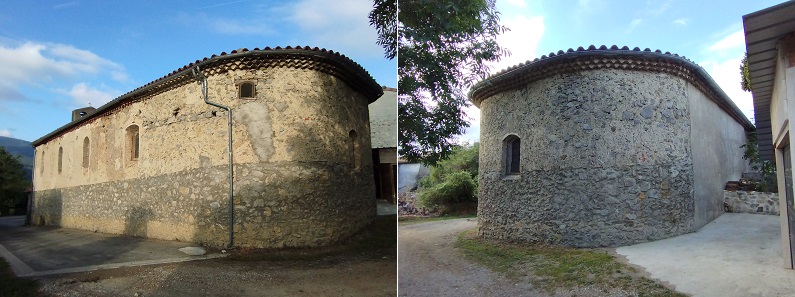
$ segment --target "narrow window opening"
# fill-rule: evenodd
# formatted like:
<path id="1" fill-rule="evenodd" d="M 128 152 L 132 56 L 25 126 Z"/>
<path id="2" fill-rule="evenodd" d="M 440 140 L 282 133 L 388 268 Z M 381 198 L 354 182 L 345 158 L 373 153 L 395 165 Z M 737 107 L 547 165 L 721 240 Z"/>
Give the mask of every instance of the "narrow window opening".
<path id="1" fill-rule="evenodd" d="M 361 157 L 359 153 L 359 147 L 357 134 L 355 130 L 351 130 L 349 133 L 349 143 L 350 159 L 350 163 L 353 170 L 359 170 L 361 161 L 360 159 Z"/>
<path id="2" fill-rule="evenodd" d="M 58 158 L 58 173 L 60 173 L 62 172 L 63 154 L 63 148 L 61 147 L 59 147 Z"/>
<path id="3" fill-rule="evenodd" d="M 126 129 L 127 139 L 127 152 L 130 161 L 135 161 L 139 159 L 139 127 L 136 125 L 131 125 Z"/>
<path id="4" fill-rule="evenodd" d="M 44 162 L 45 157 L 45 153 L 42 149 L 40 156 L 40 165 L 39 163 L 40 169 L 40 173 L 43 174 L 44 172 L 45 163 Z"/>
<path id="5" fill-rule="evenodd" d="M 253 99 L 256 95 L 255 85 L 253 83 L 249 82 L 244 82 L 239 85 L 239 98 Z"/>
<path id="6" fill-rule="evenodd" d="M 520 173 L 521 147 L 519 136 L 511 135 L 506 138 L 504 142 L 505 168 L 505 173 L 508 175 L 515 175 Z"/>
<path id="7" fill-rule="evenodd" d="M 88 137 L 85 137 L 83 143 L 83 153 L 82 164 L 83 168 L 88 168 L 89 166 L 89 161 L 90 145 L 90 141 Z"/>

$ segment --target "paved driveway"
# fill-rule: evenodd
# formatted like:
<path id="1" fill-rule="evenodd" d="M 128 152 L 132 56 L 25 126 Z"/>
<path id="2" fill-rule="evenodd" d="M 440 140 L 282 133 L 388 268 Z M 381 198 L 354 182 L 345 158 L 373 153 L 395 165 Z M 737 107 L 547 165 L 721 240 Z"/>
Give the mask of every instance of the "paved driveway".
<path id="1" fill-rule="evenodd" d="M 196 245 L 190 243 L 147 239 L 99 233 L 73 229 L 53 227 L 38 227 L 24 226 L 24 216 L 14 216 L 12 217 L 0 217 L 0 255 L 8 261 L 17 276 L 33 276 L 77 272 L 117 267 L 179 262 L 220 257 L 220 253 L 201 256 L 188 256 L 177 249 Z"/>
<path id="2" fill-rule="evenodd" d="M 784 268 L 778 216 L 726 213 L 697 232 L 663 240 L 618 248 L 615 252 L 626 257 L 630 263 L 643 267 L 656 279 L 670 283 L 678 291 L 696 296 L 795 296 L 795 271 Z"/>

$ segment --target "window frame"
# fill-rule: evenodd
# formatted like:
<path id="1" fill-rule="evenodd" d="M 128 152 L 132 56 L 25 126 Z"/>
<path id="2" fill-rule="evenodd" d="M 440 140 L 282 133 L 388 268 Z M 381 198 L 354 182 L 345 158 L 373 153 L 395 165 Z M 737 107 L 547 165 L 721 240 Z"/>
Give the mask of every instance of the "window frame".
<path id="1" fill-rule="evenodd" d="M 238 99 L 249 100 L 251 100 L 256 99 L 257 93 L 256 85 L 257 87 L 256 81 L 250 80 L 245 80 L 236 83 L 237 89 L 237 95 Z M 243 96 L 243 86 L 246 85 L 251 85 L 251 96 Z"/>
<path id="2" fill-rule="evenodd" d="M 62 171 L 63 165 L 63 147 L 61 146 L 59 147 L 58 158 L 58 171 L 59 175 Z"/>
<path id="3" fill-rule="evenodd" d="M 83 146 L 83 150 L 82 167 L 84 168 L 88 168 L 90 163 L 90 139 L 86 136 L 85 138 L 84 136 Z"/>
<path id="4" fill-rule="evenodd" d="M 127 157 L 126 159 L 131 162 L 137 162 L 140 158 L 140 127 L 136 124 L 130 124 L 125 130 L 126 145 L 125 149 Z"/>
<path id="5" fill-rule="evenodd" d="M 350 158 L 349 163 L 350 161 L 351 169 L 355 172 L 360 171 L 361 165 L 361 155 L 359 152 L 359 139 L 358 134 L 355 129 L 351 129 L 348 134 L 348 141 L 349 143 L 348 148 L 350 152 Z"/>
<path id="6" fill-rule="evenodd" d="M 510 134 L 504 138 L 503 143 L 503 170 L 502 170 L 505 176 L 516 176 L 521 174 L 521 139 L 518 135 Z"/>

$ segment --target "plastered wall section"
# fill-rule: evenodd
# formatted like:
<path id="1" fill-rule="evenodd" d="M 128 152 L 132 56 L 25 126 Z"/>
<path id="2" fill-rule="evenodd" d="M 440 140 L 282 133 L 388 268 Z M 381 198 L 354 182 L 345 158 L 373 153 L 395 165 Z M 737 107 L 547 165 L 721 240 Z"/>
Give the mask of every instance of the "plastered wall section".
<path id="1" fill-rule="evenodd" d="M 530 83 L 525 88 L 504 92 L 486 99 L 481 104 L 481 142 L 479 188 L 479 234 L 484 237 L 529 242 L 543 242 L 583 247 L 624 245 L 669 237 L 693 231 L 693 170 L 691 146 L 691 125 L 687 85 L 683 79 L 665 74 L 605 69 L 558 75 Z M 503 142 L 508 135 L 515 135 L 521 138 L 520 175 L 506 175 Z"/>
<path id="2" fill-rule="evenodd" d="M 204 104 L 198 84 L 190 83 L 129 105 L 115 113 L 95 120 L 36 148 L 36 165 L 34 223 L 59 225 L 103 232 L 200 242 L 215 245 L 226 243 L 228 191 L 227 115 L 226 111 Z M 239 70 L 208 77 L 209 100 L 232 106 L 236 177 L 235 205 L 237 233 L 241 245 L 265 247 L 322 245 L 335 241 L 356 231 L 375 216 L 375 206 L 370 199 L 374 190 L 370 149 L 367 100 L 339 79 L 319 72 L 286 68 Z M 138 160 L 132 160 L 125 130 L 131 125 L 138 125 L 140 133 L 140 154 Z M 237 99 L 237 86 L 241 82 L 256 83 L 257 99 Z M 89 166 L 82 167 L 84 140 L 87 136 L 89 140 Z M 58 149 L 63 148 L 62 171 L 58 172 Z M 355 140 L 351 139 L 351 131 L 356 131 Z"/>
<path id="3" fill-rule="evenodd" d="M 746 143 L 746 133 L 744 127 L 726 113 L 716 104 L 694 86 L 688 83 L 687 92 L 691 117 L 691 140 L 693 161 L 695 209 L 694 227 L 698 229 L 715 219 L 724 213 L 724 187 L 727 181 L 739 180 L 742 174 L 747 168 L 747 161 L 742 158 L 744 149 L 740 147 Z"/>
<path id="4" fill-rule="evenodd" d="M 782 214 L 780 218 L 783 263 L 786 268 L 793 268 L 790 237 L 792 233 L 789 222 L 792 219 L 789 214 L 787 204 L 787 192 L 785 178 L 792 173 L 784 171 L 784 148 L 789 145 L 791 154 L 793 153 L 791 139 L 791 120 L 795 115 L 795 109 L 788 99 L 795 98 L 795 65 L 792 60 L 795 56 L 795 36 L 780 40 L 776 47 L 777 51 L 775 78 L 771 102 L 771 124 L 776 161 L 778 188 L 780 194 L 779 199 L 779 206 Z M 789 160 L 795 160 L 791 155 Z M 794 192 L 795 189 L 788 189 Z"/>
<path id="5" fill-rule="evenodd" d="M 369 111 L 371 127 L 371 138 L 372 148 L 392 148 L 397 147 L 397 93 L 393 91 L 389 91 L 385 90 L 383 95 L 377 100 L 369 105 Z"/>

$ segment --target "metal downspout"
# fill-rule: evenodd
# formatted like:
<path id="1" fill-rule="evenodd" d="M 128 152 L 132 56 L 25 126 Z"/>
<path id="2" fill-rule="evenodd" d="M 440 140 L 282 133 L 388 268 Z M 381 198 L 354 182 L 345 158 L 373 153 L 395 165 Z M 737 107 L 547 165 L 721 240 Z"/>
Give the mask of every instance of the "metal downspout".
<path id="1" fill-rule="evenodd" d="M 232 118 L 232 111 L 230 107 L 209 101 L 207 91 L 207 79 L 201 72 L 198 65 L 192 70 L 192 75 L 196 78 L 197 82 L 201 84 L 203 100 L 206 104 L 221 108 L 226 110 L 228 114 L 228 133 L 229 137 L 228 142 L 229 164 L 229 181 L 230 185 L 229 190 L 229 241 L 227 248 L 233 248 L 234 216 L 234 201 L 233 197 L 234 187 L 233 151 Z"/>

